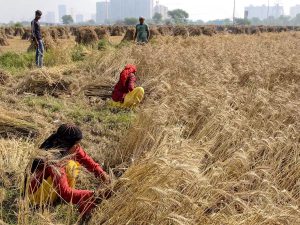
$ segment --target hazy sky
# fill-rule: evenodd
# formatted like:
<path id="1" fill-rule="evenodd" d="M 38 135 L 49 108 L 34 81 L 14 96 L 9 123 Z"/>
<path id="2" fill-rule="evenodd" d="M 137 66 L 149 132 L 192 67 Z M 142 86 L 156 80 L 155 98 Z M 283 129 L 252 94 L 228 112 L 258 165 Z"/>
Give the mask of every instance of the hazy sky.
<path id="1" fill-rule="evenodd" d="M 27 20 L 32 18 L 33 13 L 36 9 L 40 9 L 44 12 L 51 11 L 55 11 L 57 17 L 57 4 L 66 4 L 70 13 L 72 7 L 74 15 L 79 14 L 83 14 L 86 19 L 90 19 L 92 13 L 95 13 L 95 4 L 98 0 L 0 0 L 0 22 L 7 22 L 13 20 L 15 21 L 20 20 Z M 233 0 L 160 0 L 160 4 L 163 4 L 169 7 L 170 9 L 181 8 L 187 11 L 190 15 L 190 19 L 201 19 L 206 21 L 208 20 L 220 18 L 231 18 L 233 9 Z M 268 4 L 268 0 L 236 0 L 236 15 L 243 18 L 243 13 L 244 7 L 251 4 L 256 5 Z M 285 7 L 285 15 L 289 14 L 289 8 L 294 5 L 300 4 L 300 0 L 270 0 L 270 5 L 274 4 L 278 2 Z"/>

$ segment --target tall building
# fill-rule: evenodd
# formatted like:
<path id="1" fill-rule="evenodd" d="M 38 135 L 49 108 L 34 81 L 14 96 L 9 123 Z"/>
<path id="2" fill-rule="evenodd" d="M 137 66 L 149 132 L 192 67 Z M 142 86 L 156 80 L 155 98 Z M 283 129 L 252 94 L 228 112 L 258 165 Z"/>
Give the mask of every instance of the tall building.
<path id="1" fill-rule="evenodd" d="M 290 8 L 290 15 L 292 18 L 296 17 L 297 14 L 300 14 L 300 5 L 296 5 Z"/>
<path id="2" fill-rule="evenodd" d="M 153 10 L 154 10 L 153 13 L 153 14 L 158 13 L 162 15 L 162 19 L 167 19 L 168 17 L 168 7 L 164 6 L 165 5 L 161 5 L 160 6 L 159 1 L 157 1 L 155 6 Z"/>
<path id="3" fill-rule="evenodd" d="M 283 7 L 277 4 L 278 5 L 267 7 L 269 6 L 264 5 L 260 6 L 253 6 L 251 5 L 247 7 L 245 7 L 245 14 L 249 15 L 248 16 L 248 19 L 257 18 L 258 18 L 261 20 L 267 19 L 269 17 L 267 16 L 277 18 L 284 14 L 284 10 Z"/>
<path id="4" fill-rule="evenodd" d="M 76 17 L 76 23 L 83 23 L 84 21 L 84 16 L 81 14 L 77 14 Z"/>
<path id="5" fill-rule="evenodd" d="M 110 3 L 110 10 L 111 14 L 110 18 L 114 21 L 118 20 L 122 20 L 125 18 L 134 17 L 139 18 L 137 17 L 142 16 L 147 19 L 151 19 L 153 15 L 153 0 L 111 0 Z"/>
<path id="6" fill-rule="evenodd" d="M 97 2 L 96 5 L 96 23 L 101 24 L 103 24 L 107 22 L 110 18 L 110 8 L 111 10 L 110 2 L 106 1 L 102 1 L 104 2 Z"/>
<path id="7" fill-rule="evenodd" d="M 66 15 L 67 15 L 67 9 L 66 5 L 60 5 L 59 4 L 58 9 L 59 22 L 62 22 L 62 17 Z"/>
<path id="8" fill-rule="evenodd" d="M 54 24 L 55 22 L 55 13 L 53 12 L 47 12 L 44 18 L 44 22 L 51 24 Z"/>

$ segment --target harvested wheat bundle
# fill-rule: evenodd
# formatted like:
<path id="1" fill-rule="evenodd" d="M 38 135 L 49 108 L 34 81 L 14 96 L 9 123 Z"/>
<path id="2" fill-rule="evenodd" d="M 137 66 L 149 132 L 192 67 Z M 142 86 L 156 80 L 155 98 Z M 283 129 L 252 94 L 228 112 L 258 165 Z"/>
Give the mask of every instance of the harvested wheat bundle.
<path id="1" fill-rule="evenodd" d="M 47 71 L 42 71 L 36 70 L 38 71 L 32 71 L 26 79 L 19 84 L 18 84 L 16 88 L 18 93 L 20 94 L 25 93 L 32 93 L 41 96 L 47 94 L 51 95 L 56 97 L 63 94 L 67 94 L 69 95 L 73 93 L 72 91 L 75 89 L 76 83 L 72 78 L 68 76 L 64 76 L 57 72 Z"/>
<path id="2" fill-rule="evenodd" d="M 11 27 L 6 27 L 5 30 L 5 34 L 7 35 L 9 35 L 13 36 L 15 32 L 13 28 Z"/>
<path id="3" fill-rule="evenodd" d="M 215 27 L 213 26 L 204 26 L 203 29 L 203 34 L 208 36 L 212 36 L 216 34 L 217 33 Z"/>
<path id="4" fill-rule="evenodd" d="M 216 31 L 219 32 L 223 32 L 228 30 L 228 28 L 224 26 L 216 26 Z"/>
<path id="5" fill-rule="evenodd" d="M 57 29 L 58 38 L 61 39 L 67 39 L 71 36 L 69 36 L 69 32 L 67 28 L 65 27 L 59 27 L 55 28 Z"/>
<path id="6" fill-rule="evenodd" d="M 279 32 L 287 32 L 288 30 L 288 28 L 287 27 L 279 26 L 280 27 L 276 27 L 276 31 Z"/>
<path id="7" fill-rule="evenodd" d="M 71 26 L 70 29 L 70 34 L 74 36 L 76 36 L 77 33 L 79 29 L 79 27 L 73 26 Z"/>
<path id="8" fill-rule="evenodd" d="M 151 27 L 150 30 L 150 40 L 156 37 L 161 36 L 160 32 L 158 31 L 157 27 Z"/>
<path id="9" fill-rule="evenodd" d="M 125 32 L 125 30 L 123 26 L 112 26 L 111 29 L 111 36 L 122 36 Z"/>
<path id="10" fill-rule="evenodd" d="M 25 33 L 24 28 L 20 27 L 16 27 L 18 28 L 15 28 L 14 36 L 18 36 L 22 37 L 24 33 Z"/>
<path id="11" fill-rule="evenodd" d="M 252 26 L 253 29 L 256 28 L 261 32 L 259 33 L 263 33 L 268 32 L 268 28 L 265 26 Z"/>
<path id="12" fill-rule="evenodd" d="M 26 29 L 25 28 L 24 33 L 21 38 L 23 40 L 30 40 L 31 36 L 31 30 L 30 29 Z"/>
<path id="13" fill-rule="evenodd" d="M 255 26 L 252 26 L 248 29 L 250 30 L 250 34 L 260 34 L 261 33 L 261 29 L 260 28 Z"/>
<path id="14" fill-rule="evenodd" d="M 83 89 L 85 96 L 92 97 L 98 97 L 104 100 L 109 99 L 110 99 L 112 95 L 113 87 L 112 85 L 99 85 L 92 84 L 85 86 Z"/>
<path id="15" fill-rule="evenodd" d="M 229 26 L 228 29 L 229 32 L 233 34 L 244 34 L 245 32 L 245 28 L 242 26 Z"/>
<path id="16" fill-rule="evenodd" d="M 7 110 L 3 110 L 2 108 L 0 116 L 0 136 L 1 138 L 5 138 L 18 137 L 18 138 L 22 137 L 27 138 L 33 138 L 37 137 L 39 133 L 37 128 L 35 124 L 31 121 L 34 121 L 33 118 L 29 118 L 27 117 L 30 121 L 22 119 L 25 117 L 20 114 L 14 113 L 12 113 Z"/>
<path id="17" fill-rule="evenodd" d="M 266 31 L 269 32 L 276 32 L 276 28 L 272 26 L 268 26 L 267 28 L 266 26 Z"/>
<path id="18" fill-rule="evenodd" d="M 82 27 L 84 28 L 80 28 L 76 37 L 75 41 L 78 43 L 86 45 L 91 45 L 95 44 L 98 40 L 98 37 L 94 29 L 95 28 L 87 27 Z"/>
<path id="19" fill-rule="evenodd" d="M 55 42 L 57 40 L 59 35 L 58 32 L 57 28 L 50 28 L 49 31 L 50 35 Z"/>
<path id="20" fill-rule="evenodd" d="M 2 70 L 0 70 L 0 85 L 4 85 L 5 84 L 9 81 L 10 75 L 4 71 Z"/>
<path id="21" fill-rule="evenodd" d="M 190 36 L 201 36 L 203 34 L 202 31 L 201 27 L 199 26 L 188 26 L 188 29 L 187 27 Z"/>
<path id="22" fill-rule="evenodd" d="M 162 36 L 169 36 L 173 35 L 173 28 L 170 26 L 160 26 L 159 25 L 158 30 Z"/>
<path id="23" fill-rule="evenodd" d="M 42 35 L 43 39 L 44 47 L 46 51 L 54 48 L 55 46 L 54 40 L 52 38 L 50 34 L 48 29 L 42 29 Z M 36 45 L 32 39 L 31 44 L 27 50 L 28 52 L 30 51 L 34 51 L 36 49 Z"/>
<path id="24" fill-rule="evenodd" d="M 246 26 L 244 27 L 245 31 L 245 35 L 246 34 L 250 35 L 251 33 L 251 27 L 250 26 Z"/>
<path id="25" fill-rule="evenodd" d="M 95 31 L 97 35 L 99 40 L 106 39 L 110 38 L 109 37 L 109 33 L 107 29 L 102 27 L 97 27 L 96 26 Z"/>
<path id="26" fill-rule="evenodd" d="M 176 36 L 188 37 L 189 35 L 188 29 L 184 26 L 175 26 L 173 30 L 173 35 Z"/>
<path id="27" fill-rule="evenodd" d="M 9 43 L 5 34 L 1 33 L 0 34 L 0 46 L 8 46 L 9 44 Z"/>
<path id="28" fill-rule="evenodd" d="M 135 32 L 135 28 L 131 27 L 129 28 L 128 28 L 126 32 L 124 37 L 123 37 L 122 41 L 133 41 L 134 39 Z"/>

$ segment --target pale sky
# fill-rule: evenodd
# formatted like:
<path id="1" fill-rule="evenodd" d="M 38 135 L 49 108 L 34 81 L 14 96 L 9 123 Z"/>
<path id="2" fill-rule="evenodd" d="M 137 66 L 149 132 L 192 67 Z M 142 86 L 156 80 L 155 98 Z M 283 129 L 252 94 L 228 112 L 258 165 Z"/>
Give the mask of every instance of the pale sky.
<path id="1" fill-rule="evenodd" d="M 57 6 L 60 4 L 66 4 L 68 8 L 68 13 L 71 13 L 71 7 L 74 15 L 79 14 L 83 14 L 87 20 L 91 18 L 91 14 L 95 13 L 95 4 L 98 0 L 0 0 L 0 22 L 4 22 L 24 20 L 28 20 L 32 18 L 35 10 L 40 9 L 46 14 L 47 11 L 53 11 L 57 14 Z M 233 0 L 160 0 L 160 4 L 166 5 L 170 9 L 181 8 L 185 10 L 190 14 L 190 18 L 194 20 L 198 19 L 207 20 L 227 18 L 232 18 L 233 10 Z M 244 7 L 250 5 L 259 5 L 268 4 L 268 0 L 236 0 L 236 13 L 237 17 L 243 17 Z M 278 2 L 284 6 L 285 15 L 289 15 L 289 8 L 297 4 L 300 4 L 300 0 L 270 0 L 270 5 L 273 5 Z"/>

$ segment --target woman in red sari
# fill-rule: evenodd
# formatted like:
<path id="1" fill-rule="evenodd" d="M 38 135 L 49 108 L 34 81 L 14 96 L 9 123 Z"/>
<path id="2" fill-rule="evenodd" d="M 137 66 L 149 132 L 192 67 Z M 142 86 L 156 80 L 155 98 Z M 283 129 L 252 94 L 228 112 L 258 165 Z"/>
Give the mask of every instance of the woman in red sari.
<path id="1" fill-rule="evenodd" d="M 96 205 L 97 198 L 92 190 L 81 190 L 75 189 L 76 180 L 81 166 L 85 167 L 88 171 L 92 173 L 102 181 L 106 183 L 110 182 L 109 176 L 104 171 L 83 149 L 80 144 L 80 142 L 83 138 L 81 130 L 77 127 L 72 125 L 64 124 L 59 127 L 57 131 L 53 134 L 42 144 L 40 148 L 45 150 L 58 149 L 61 155 L 61 160 L 51 164 L 42 160 L 35 160 L 32 165 L 31 172 L 32 174 L 28 190 L 28 196 L 31 203 L 35 205 L 45 205 L 52 204 L 60 199 L 68 203 L 77 204 L 81 215 L 86 216 Z"/>
<path id="2" fill-rule="evenodd" d="M 137 80 L 135 75 L 137 71 L 137 69 L 135 65 L 128 64 L 121 73 L 120 76 L 118 83 L 115 85 L 112 97 L 114 106 L 117 106 L 127 108 L 131 108 L 136 106 L 143 100 L 144 96 L 144 89 L 141 87 L 136 87 L 136 80 Z"/>

